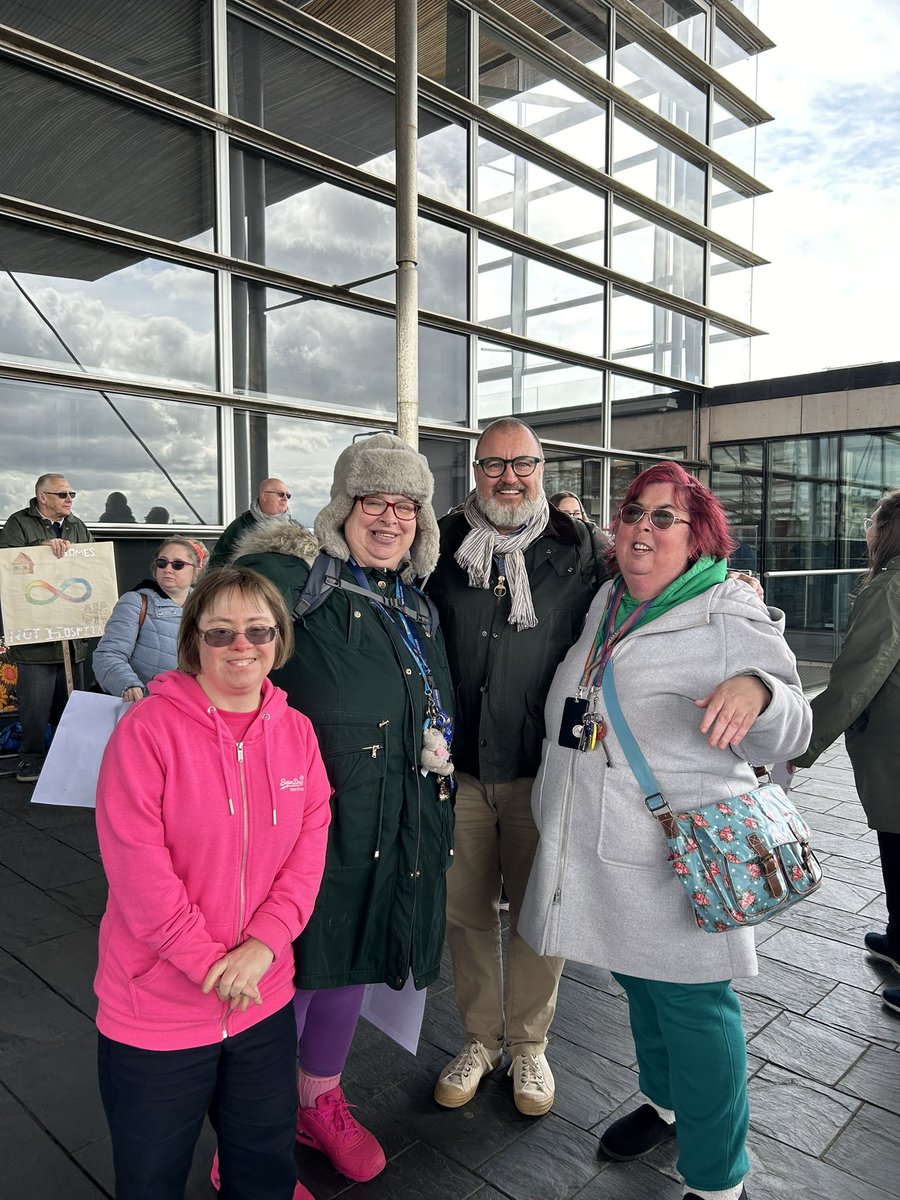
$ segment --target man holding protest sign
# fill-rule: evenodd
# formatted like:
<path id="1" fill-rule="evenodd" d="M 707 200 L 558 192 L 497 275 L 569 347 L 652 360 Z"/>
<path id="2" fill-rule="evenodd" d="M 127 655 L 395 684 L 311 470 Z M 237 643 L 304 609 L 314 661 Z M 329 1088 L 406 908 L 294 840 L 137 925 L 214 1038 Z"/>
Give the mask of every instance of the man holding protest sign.
<path id="1" fill-rule="evenodd" d="M 45 753 L 46 728 L 49 721 L 55 728 L 68 697 L 64 651 L 66 645 L 72 660 L 73 683 L 76 688 L 83 687 L 83 666 L 87 645 L 83 638 L 69 643 L 59 641 L 9 647 L 10 658 L 18 665 L 17 693 L 22 733 L 20 759 L 16 767 L 0 773 L 14 774 L 20 782 L 35 782 L 39 776 Z M 57 472 L 40 475 L 35 486 L 35 495 L 27 507 L 10 515 L 0 533 L 0 548 L 39 546 L 48 546 L 56 558 L 62 558 L 73 544 L 92 542 L 93 538 L 85 524 L 71 512 L 75 496 L 64 476 Z"/>

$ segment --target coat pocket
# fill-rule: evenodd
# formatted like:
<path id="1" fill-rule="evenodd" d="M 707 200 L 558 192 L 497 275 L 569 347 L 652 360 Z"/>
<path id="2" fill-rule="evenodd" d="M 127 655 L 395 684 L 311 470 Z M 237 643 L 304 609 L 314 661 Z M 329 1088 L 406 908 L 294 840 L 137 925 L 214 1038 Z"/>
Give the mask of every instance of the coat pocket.
<path id="1" fill-rule="evenodd" d="M 380 849 L 384 803 L 384 793 L 387 781 L 388 725 L 369 718 L 359 721 L 345 715 L 340 724 L 317 723 L 317 732 L 327 774 L 334 790 L 331 799 L 332 818 L 329 833 L 327 862 L 329 867 L 350 867 L 371 863 Z"/>

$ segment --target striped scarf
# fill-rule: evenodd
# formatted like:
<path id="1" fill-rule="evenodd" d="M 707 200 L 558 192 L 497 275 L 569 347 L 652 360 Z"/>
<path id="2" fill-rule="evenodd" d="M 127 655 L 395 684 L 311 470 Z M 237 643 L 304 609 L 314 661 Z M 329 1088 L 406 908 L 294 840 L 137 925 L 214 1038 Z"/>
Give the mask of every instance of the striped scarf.
<path id="1" fill-rule="evenodd" d="M 489 588 L 494 556 L 504 559 L 504 573 L 511 595 L 511 610 L 507 622 L 520 629 L 533 627 L 538 624 L 533 605 L 523 551 L 540 537 L 547 525 L 550 510 L 546 497 L 541 493 L 539 512 L 521 528 L 507 535 L 501 534 L 476 507 L 476 491 L 472 490 L 467 496 L 462 510 L 471 528 L 456 552 L 455 560 L 467 574 L 470 588 Z"/>

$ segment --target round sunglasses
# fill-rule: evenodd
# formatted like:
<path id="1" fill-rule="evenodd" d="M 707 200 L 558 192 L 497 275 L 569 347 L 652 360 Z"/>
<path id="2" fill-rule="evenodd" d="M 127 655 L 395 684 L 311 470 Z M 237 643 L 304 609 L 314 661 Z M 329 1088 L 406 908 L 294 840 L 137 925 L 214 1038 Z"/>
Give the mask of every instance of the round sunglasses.
<path id="1" fill-rule="evenodd" d="M 247 641 L 254 645 L 261 645 L 273 642 L 278 631 L 275 627 L 261 626 L 253 626 L 241 631 L 229 628 L 217 628 L 197 631 L 209 647 L 224 648 L 232 645 L 239 636 L 243 635 Z"/>
<path id="2" fill-rule="evenodd" d="M 679 517 L 667 509 L 663 508 L 648 510 L 635 503 L 631 503 L 623 506 L 620 510 L 619 516 L 622 522 L 628 525 L 636 524 L 646 515 L 654 527 L 660 530 L 670 529 L 675 523 L 691 524 L 684 519 Z"/>

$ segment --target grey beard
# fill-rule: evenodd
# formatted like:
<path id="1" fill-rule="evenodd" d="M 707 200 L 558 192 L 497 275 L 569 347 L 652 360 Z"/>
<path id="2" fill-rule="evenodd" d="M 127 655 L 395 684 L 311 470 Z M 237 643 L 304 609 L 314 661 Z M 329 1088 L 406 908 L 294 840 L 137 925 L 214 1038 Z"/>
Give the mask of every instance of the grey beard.
<path id="1" fill-rule="evenodd" d="M 517 528 L 528 523 L 540 514 L 542 507 L 541 498 L 530 499 L 526 498 L 518 505 L 513 508 L 497 500 L 492 497 L 486 500 L 476 493 L 475 503 L 477 508 L 488 521 L 498 529 L 506 529 Z M 512 520 L 514 524 L 508 524 Z"/>

